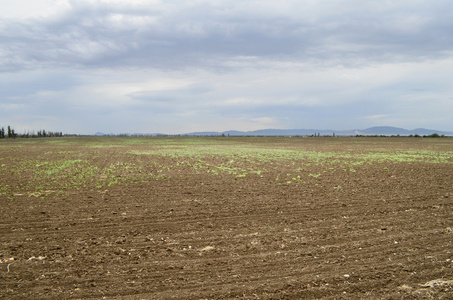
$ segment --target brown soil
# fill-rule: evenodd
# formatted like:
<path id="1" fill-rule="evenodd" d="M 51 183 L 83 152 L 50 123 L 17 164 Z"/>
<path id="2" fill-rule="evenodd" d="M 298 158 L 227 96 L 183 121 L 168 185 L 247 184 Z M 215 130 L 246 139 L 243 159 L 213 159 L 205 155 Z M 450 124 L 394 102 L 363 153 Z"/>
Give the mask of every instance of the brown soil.
<path id="1" fill-rule="evenodd" d="M 43 191 L 34 193 L 20 188 L 28 178 L 21 177 L 6 167 L 21 161 L 40 160 L 46 152 L 74 151 L 79 157 L 92 157 L 90 164 L 101 166 L 120 159 L 133 162 L 152 160 L 166 164 L 176 159 L 166 157 L 126 154 L 129 149 L 144 149 L 147 145 L 96 148 L 86 147 L 84 143 L 54 144 L 45 140 L 16 147 L 20 141 L 1 142 L 1 185 L 13 187 L 0 196 L 0 298 L 17 299 L 86 299 L 90 298 L 119 299 L 291 299 L 314 298 L 337 299 L 453 299 L 453 163 L 395 162 L 387 169 L 381 164 L 365 164 L 357 167 L 354 173 L 341 171 L 324 173 L 320 178 L 307 177 L 303 184 L 277 184 L 275 178 L 290 171 L 283 163 L 265 164 L 269 168 L 262 174 L 249 174 L 244 177 L 198 173 L 180 168 L 179 175 L 157 180 L 123 182 L 100 189 L 85 188 L 68 190 L 60 194 L 50 192 L 42 198 Z M 282 143 L 282 139 L 267 139 L 262 147 L 276 143 L 276 147 L 330 151 L 329 147 L 354 153 L 386 148 L 452 151 L 453 141 L 444 138 L 440 145 L 420 139 L 366 139 L 358 144 L 352 139 L 340 139 L 335 146 L 321 138 Z M 257 144 L 256 139 L 242 141 Z M 308 171 L 316 171 L 313 164 Z"/>

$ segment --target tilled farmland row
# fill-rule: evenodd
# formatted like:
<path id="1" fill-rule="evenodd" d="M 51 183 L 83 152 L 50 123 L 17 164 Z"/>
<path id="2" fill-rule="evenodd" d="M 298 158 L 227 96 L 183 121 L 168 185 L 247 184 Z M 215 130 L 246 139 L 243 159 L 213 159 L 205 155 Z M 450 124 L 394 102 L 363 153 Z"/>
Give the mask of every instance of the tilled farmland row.
<path id="1" fill-rule="evenodd" d="M 0 144 L 1 183 L 0 256 L 0 296 L 12 299 L 87 299 L 91 298 L 120 299 L 289 299 L 312 298 L 339 299 L 450 298 L 453 287 L 453 142 L 448 139 L 430 140 L 423 139 L 271 138 L 179 139 L 64 139 L 58 143 L 48 139 L 25 143 L 18 141 Z M 380 154 L 379 159 L 368 158 L 374 153 Z"/>

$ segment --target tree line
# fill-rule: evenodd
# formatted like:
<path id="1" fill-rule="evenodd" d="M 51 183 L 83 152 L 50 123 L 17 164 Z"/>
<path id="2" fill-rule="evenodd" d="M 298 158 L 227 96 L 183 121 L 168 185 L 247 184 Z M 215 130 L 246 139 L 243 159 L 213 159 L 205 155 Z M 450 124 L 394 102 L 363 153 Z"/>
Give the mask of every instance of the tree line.
<path id="1" fill-rule="evenodd" d="M 60 132 L 56 132 L 43 130 L 38 130 L 36 133 L 34 130 L 25 132 L 20 134 L 16 133 L 14 129 L 10 126 L 7 126 L 7 130 L 3 126 L 0 130 L 0 138 L 14 138 L 18 137 L 23 138 L 29 138 L 50 137 L 62 137 L 64 133 Z"/>

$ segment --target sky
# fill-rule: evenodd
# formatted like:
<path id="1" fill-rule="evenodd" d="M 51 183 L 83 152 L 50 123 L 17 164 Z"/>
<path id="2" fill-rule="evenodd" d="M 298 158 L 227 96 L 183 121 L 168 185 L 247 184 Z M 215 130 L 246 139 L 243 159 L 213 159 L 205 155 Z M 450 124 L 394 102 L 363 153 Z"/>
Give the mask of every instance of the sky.
<path id="1" fill-rule="evenodd" d="M 113 133 L 158 133 L 177 134 L 201 131 L 252 130 L 272 128 L 281 129 L 328 129 L 337 130 L 360 129 L 376 126 L 394 126 L 408 129 L 423 128 L 453 131 L 453 3 L 449 0 L 203 0 L 76 0 L 0 0 L 0 126 L 10 125 L 18 132 L 42 129 L 76 134 Z"/>

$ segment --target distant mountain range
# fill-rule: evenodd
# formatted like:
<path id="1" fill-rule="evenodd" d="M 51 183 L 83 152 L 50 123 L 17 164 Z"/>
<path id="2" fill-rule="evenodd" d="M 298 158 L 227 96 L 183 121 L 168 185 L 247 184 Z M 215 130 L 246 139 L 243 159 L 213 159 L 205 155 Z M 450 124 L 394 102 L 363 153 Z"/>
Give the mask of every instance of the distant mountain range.
<path id="1" fill-rule="evenodd" d="M 453 131 L 444 131 L 421 128 L 410 130 L 402 128 L 387 126 L 381 126 L 377 127 L 373 127 L 365 129 L 349 130 L 331 130 L 309 129 L 266 129 L 251 131 L 233 131 L 235 130 L 220 132 L 209 131 L 205 132 L 196 132 L 180 134 L 180 135 L 191 136 L 272 136 L 309 136 L 313 135 L 330 136 L 334 135 L 337 136 L 354 136 L 358 135 L 365 136 L 394 136 L 398 135 L 403 136 L 418 135 L 422 136 L 427 135 L 431 135 L 436 133 L 440 135 L 453 136 Z M 118 135 L 135 136 L 165 136 L 166 134 L 155 133 L 151 134 L 135 133 L 136 134 L 125 133 Z M 115 134 L 105 134 L 101 132 L 97 132 L 95 135 L 99 136 L 110 135 L 117 135 Z"/>
<path id="2" fill-rule="evenodd" d="M 205 135 L 214 136 L 222 135 L 231 136 L 299 136 L 322 135 L 349 136 L 354 136 L 358 135 L 369 136 L 381 135 L 386 136 L 398 135 L 402 136 L 417 135 L 423 136 L 424 135 L 431 135 L 436 133 L 440 135 L 453 136 L 453 132 L 435 130 L 420 128 L 409 130 L 402 128 L 387 126 L 380 126 L 378 127 L 373 127 L 365 129 L 349 130 L 331 130 L 309 129 L 267 129 L 251 131 L 236 131 L 214 132 L 196 132 L 185 134 L 192 136 L 207 136 Z"/>

